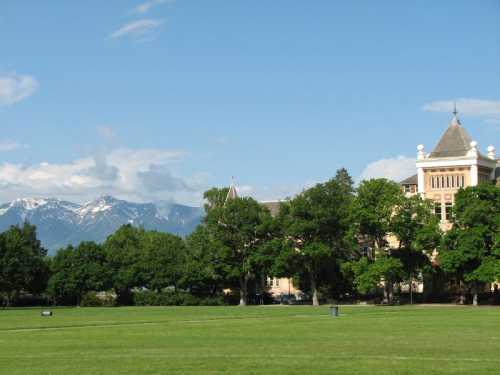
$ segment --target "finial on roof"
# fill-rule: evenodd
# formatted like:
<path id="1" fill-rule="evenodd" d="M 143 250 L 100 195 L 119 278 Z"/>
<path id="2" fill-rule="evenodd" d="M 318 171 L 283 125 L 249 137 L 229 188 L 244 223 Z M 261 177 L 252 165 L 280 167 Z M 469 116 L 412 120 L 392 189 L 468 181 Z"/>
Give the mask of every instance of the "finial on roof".
<path id="1" fill-rule="evenodd" d="M 454 101 L 454 108 L 452 112 L 453 113 L 453 117 L 450 124 L 455 125 L 461 125 L 461 124 L 457 116 L 458 112 L 457 110 L 456 101 Z"/>

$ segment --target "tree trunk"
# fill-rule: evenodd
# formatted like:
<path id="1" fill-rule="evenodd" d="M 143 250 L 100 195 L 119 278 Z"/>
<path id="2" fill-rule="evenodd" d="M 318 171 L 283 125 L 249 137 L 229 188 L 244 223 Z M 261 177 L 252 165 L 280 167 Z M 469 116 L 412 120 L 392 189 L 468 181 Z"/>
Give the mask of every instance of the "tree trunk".
<path id="1" fill-rule="evenodd" d="M 472 286 L 473 302 L 473 306 L 478 306 L 478 288 L 475 282 Z"/>
<path id="2" fill-rule="evenodd" d="M 319 301 L 317 288 L 315 276 L 311 276 L 311 282 L 312 300 L 313 306 L 319 306 Z"/>
<path id="3" fill-rule="evenodd" d="M 460 282 L 460 292 L 459 301 L 459 305 L 464 305 L 466 301 L 465 290 L 465 288 L 462 282 Z"/>
<path id="4" fill-rule="evenodd" d="M 248 280 L 246 275 L 240 279 L 240 299 L 239 306 L 246 306 L 248 301 L 248 289 L 247 291 L 248 284 Z"/>
<path id="5" fill-rule="evenodd" d="M 392 302 L 393 293 L 392 288 L 392 284 L 389 282 L 385 281 L 384 290 L 384 303 L 389 304 L 393 303 Z"/>

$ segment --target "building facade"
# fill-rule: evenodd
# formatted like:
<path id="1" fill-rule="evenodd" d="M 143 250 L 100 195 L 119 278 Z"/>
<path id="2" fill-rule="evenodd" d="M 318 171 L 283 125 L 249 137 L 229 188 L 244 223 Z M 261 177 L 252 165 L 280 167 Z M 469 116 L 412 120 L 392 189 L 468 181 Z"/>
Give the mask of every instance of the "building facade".
<path id="1" fill-rule="evenodd" d="M 421 144 L 417 146 L 416 174 L 400 182 L 403 191 L 408 195 L 418 194 L 434 203 L 434 213 L 440 220 L 442 229 L 447 231 L 450 227 L 450 223 L 455 196 L 459 189 L 477 185 L 481 182 L 494 180 L 498 178 L 499 162 L 496 158 L 494 146 L 488 146 L 485 156 L 480 150 L 477 142 L 470 137 L 458 118 L 455 110 L 451 121 L 432 152 L 426 153 L 425 146 Z"/>

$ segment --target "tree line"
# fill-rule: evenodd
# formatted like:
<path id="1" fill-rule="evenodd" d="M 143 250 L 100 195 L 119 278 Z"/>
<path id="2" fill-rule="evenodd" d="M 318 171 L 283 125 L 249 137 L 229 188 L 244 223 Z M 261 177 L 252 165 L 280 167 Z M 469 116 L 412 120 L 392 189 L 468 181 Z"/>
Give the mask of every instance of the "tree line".
<path id="1" fill-rule="evenodd" d="M 481 292 L 500 278 L 500 189 L 490 182 L 459 190 L 455 197 L 451 229 L 443 233 L 431 202 L 417 195 L 406 197 L 397 183 L 384 179 L 364 180 L 356 188 L 346 169 L 340 169 L 330 181 L 320 183 L 281 203 L 279 212 L 273 216 L 265 206 L 248 197 L 228 198 L 228 188 L 213 188 L 205 193 L 205 217 L 193 233 L 184 239 L 172 234 L 125 225 L 108 237 L 104 243 L 85 242 L 61 249 L 52 257 L 47 257 L 47 252 L 36 238 L 36 228 L 27 223 L 22 226 L 14 226 L 0 234 L 0 292 L 6 305 L 17 302 L 23 295 L 44 295 L 54 303 L 80 305 L 92 292 L 111 291 L 114 303 L 121 304 L 167 300 L 179 304 L 181 295 L 186 304 L 204 301 L 222 301 L 244 305 L 268 296 L 266 282 L 269 277 L 287 277 L 317 305 L 323 300 L 353 300 L 369 299 L 394 304 L 403 293 L 412 294 L 415 283 L 423 283 L 427 299 L 457 298 L 463 304 L 469 299 L 476 305 Z"/>

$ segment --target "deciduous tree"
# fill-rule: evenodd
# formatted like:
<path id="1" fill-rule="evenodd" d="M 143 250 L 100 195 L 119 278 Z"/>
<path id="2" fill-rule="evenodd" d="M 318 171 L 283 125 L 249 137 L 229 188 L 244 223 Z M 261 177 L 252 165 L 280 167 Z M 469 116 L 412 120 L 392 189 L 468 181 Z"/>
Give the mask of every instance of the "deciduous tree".
<path id="1" fill-rule="evenodd" d="M 496 281 L 500 278 L 500 248 L 499 243 L 500 221 L 500 188 L 490 183 L 483 183 L 475 187 L 469 187 L 458 192 L 455 197 L 453 224 L 452 229 L 445 234 L 439 250 L 439 257 L 441 265 L 445 271 L 451 274 L 459 281 L 467 286 L 472 292 L 474 305 L 478 305 L 478 290 L 484 284 Z M 460 301 L 464 300 L 463 294 Z"/>

